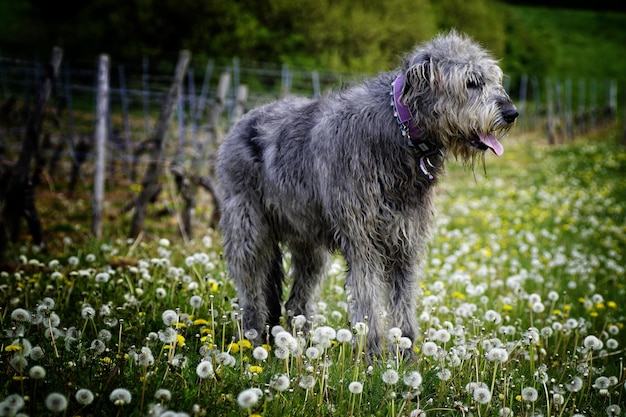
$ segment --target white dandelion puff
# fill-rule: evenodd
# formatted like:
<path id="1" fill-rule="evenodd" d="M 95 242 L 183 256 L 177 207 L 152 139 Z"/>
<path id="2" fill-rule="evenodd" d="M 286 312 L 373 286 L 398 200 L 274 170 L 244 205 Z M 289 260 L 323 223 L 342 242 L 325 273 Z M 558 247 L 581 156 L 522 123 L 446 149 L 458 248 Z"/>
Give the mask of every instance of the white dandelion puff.
<path id="1" fill-rule="evenodd" d="M 132 399 L 132 395 L 127 389 L 123 388 L 116 388 L 110 393 L 109 397 L 110 401 L 114 403 L 117 406 L 123 406 L 131 403 Z"/>
<path id="2" fill-rule="evenodd" d="M 204 379 L 211 377 L 214 375 L 214 370 L 212 362 L 208 360 L 203 360 L 197 365 L 196 370 L 196 374 L 197 374 L 199 378 Z"/>
<path id="3" fill-rule="evenodd" d="M 262 361 L 266 360 L 268 357 L 268 351 L 264 348 L 265 347 L 259 346 L 254 349 L 252 353 L 253 357 L 257 360 Z"/>
<path id="4" fill-rule="evenodd" d="M 289 389 L 290 383 L 289 377 L 283 374 L 276 374 L 278 375 L 274 375 L 270 383 L 270 387 L 280 392 L 287 391 L 285 390 Z"/>
<path id="5" fill-rule="evenodd" d="M 535 402 L 538 398 L 538 391 L 533 387 L 528 386 L 524 388 L 523 388 L 521 392 L 521 394 L 523 401 L 528 402 Z"/>
<path id="6" fill-rule="evenodd" d="M 363 386 L 362 383 L 357 381 L 354 381 L 350 383 L 348 387 L 349 391 L 353 394 L 361 394 L 363 390 Z"/>
<path id="7" fill-rule="evenodd" d="M 397 383 L 399 379 L 399 375 L 398 374 L 395 370 L 391 369 L 389 369 L 383 373 L 382 378 L 383 382 L 384 382 L 389 385 L 392 385 Z"/>
<path id="8" fill-rule="evenodd" d="M 418 372 L 416 371 L 412 371 L 405 374 L 404 373 L 403 380 L 404 384 L 414 389 L 418 388 L 422 383 L 423 377 L 422 379 L 422 375 Z"/>
<path id="9" fill-rule="evenodd" d="M 67 401 L 66 397 L 62 394 L 54 392 L 50 394 L 46 397 L 45 402 L 46 408 L 50 411 L 54 413 L 59 413 L 63 411 L 67 408 Z"/>
<path id="10" fill-rule="evenodd" d="M 92 403 L 94 399 L 94 395 L 92 391 L 88 389 L 84 388 L 78 390 L 75 394 L 75 398 L 77 402 L 81 405 L 85 406 L 90 404 Z"/>

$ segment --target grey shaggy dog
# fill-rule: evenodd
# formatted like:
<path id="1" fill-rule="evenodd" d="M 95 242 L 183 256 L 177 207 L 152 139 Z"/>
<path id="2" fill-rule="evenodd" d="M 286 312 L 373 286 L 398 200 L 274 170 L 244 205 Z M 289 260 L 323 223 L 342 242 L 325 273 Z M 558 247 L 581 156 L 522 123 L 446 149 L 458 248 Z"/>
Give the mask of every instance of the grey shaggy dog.
<path id="1" fill-rule="evenodd" d="M 471 165 L 488 148 L 498 155 L 504 151 L 498 138 L 509 130 L 518 113 L 502 85 L 502 71 L 488 52 L 463 34 L 452 31 L 420 45 L 406 56 L 400 68 L 316 99 L 286 98 L 250 111 L 232 130 L 219 149 L 217 175 L 224 196 L 220 223 L 229 276 L 237 287 L 244 333 L 258 344 L 269 327 L 278 324 L 282 314 L 283 272 L 283 248 L 290 252 L 293 283 L 285 308 L 289 317 L 303 315 L 308 318 L 314 313 L 312 304 L 331 253 L 337 250 L 344 256 L 348 266 L 346 285 L 351 323 L 366 322 L 368 326 L 366 341 L 368 353 L 376 355 L 382 351 L 386 327 L 398 326 L 404 335 L 414 340 L 417 335 L 416 308 L 419 278 L 433 221 L 435 186 L 444 169 L 444 161 L 451 155 Z"/>

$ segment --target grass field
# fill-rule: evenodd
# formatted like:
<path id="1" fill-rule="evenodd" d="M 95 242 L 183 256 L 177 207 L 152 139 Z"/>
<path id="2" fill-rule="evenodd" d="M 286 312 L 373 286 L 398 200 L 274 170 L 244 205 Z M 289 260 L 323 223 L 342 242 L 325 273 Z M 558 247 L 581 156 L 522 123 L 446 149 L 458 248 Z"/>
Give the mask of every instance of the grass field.
<path id="1" fill-rule="evenodd" d="M 210 231 L 186 246 L 179 241 L 172 227 L 159 238 L 128 241 L 111 228 L 108 240 L 73 243 L 72 234 L 45 255 L 26 246 L 15 251 L 16 270 L 0 273 L 0 416 L 193 416 L 622 416 L 626 408 L 625 337 L 626 153 L 617 144 L 617 128 L 571 144 L 548 147 L 537 136 L 508 137 L 502 158 L 486 155 L 486 177 L 479 165 L 473 171 L 452 161 L 437 198 L 437 221 L 422 286 L 418 316 L 422 335 L 413 343 L 390 329 L 389 353 L 368 363 L 361 354 L 366 323 L 349 324 L 346 314 L 343 265 L 339 257 L 331 265 L 310 335 L 299 332 L 297 327 L 274 328 L 268 344 L 258 347 L 232 337 L 240 323 L 232 285 L 226 280 L 218 234 Z M 392 353 L 412 343 L 415 361 L 403 361 Z"/>

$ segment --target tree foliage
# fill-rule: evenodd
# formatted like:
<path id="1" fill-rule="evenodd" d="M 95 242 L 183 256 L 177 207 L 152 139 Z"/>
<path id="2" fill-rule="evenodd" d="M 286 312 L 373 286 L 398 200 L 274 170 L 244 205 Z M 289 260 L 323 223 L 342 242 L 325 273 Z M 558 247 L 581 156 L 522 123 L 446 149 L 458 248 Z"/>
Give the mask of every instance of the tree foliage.
<path id="1" fill-rule="evenodd" d="M 4 54 L 46 54 L 53 43 L 64 47 L 69 60 L 92 59 L 97 53 L 109 53 L 116 61 L 131 62 L 146 57 L 157 63 L 161 59 L 171 62 L 180 48 L 190 49 L 197 58 L 229 59 L 235 55 L 250 61 L 276 62 L 338 70 L 373 72 L 395 66 L 400 56 L 419 42 L 431 37 L 438 31 L 455 27 L 478 39 L 498 57 L 523 49 L 533 53 L 534 69 L 541 69 L 542 62 L 549 54 L 539 38 L 524 30 L 505 13 L 502 5 L 494 0 L 413 0 L 391 0 L 381 1 L 359 0 L 178 0 L 61 0 L 54 2 L 43 0 L 22 0 L 19 6 L 5 7 L 7 13 L 0 21 L 1 30 L 0 50 Z M 518 62 L 510 67 L 518 70 L 528 57 L 512 54 Z M 512 34 L 523 44 L 523 48 L 513 47 L 509 39 Z"/>

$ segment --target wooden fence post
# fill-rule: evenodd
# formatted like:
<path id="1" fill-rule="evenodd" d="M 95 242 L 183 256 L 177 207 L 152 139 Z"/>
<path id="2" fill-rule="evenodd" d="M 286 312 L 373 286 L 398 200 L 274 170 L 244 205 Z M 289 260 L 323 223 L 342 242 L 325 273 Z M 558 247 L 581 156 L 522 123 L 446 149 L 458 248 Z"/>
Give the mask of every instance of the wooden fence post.
<path id="1" fill-rule="evenodd" d="M 102 236 L 102 209 L 104 198 L 106 147 L 106 143 L 108 135 L 107 122 L 109 110 L 109 57 L 103 53 L 99 58 L 97 97 L 96 122 L 95 138 L 96 140 L 94 173 L 94 186 L 92 206 L 93 213 L 91 230 L 94 236 L 99 240 Z"/>
<path id="2" fill-rule="evenodd" d="M 231 127 L 237 123 L 244 113 L 246 103 L 248 95 L 248 88 L 246 84 L 242 84 L 237 87 L 235 102 L 233 107 L 231 121 L 230 123 Z"/>
<path id="3" fill-rule="evenodd" d="M 14 241 L 18 238 L 21 217 L 25 217 L 34 244 L 39 245 L 43 244 L 43 230 L 36 209 L 34 188 L 31 177 L 31 163 L 33 155 L 38 153 L 40 131 L 44 114 L 55 80 L 58 76 L 63 54 L 62 48 L 53 47 L 52 56 L 47 75 L 43 81 L 38 94 L 35 107 L 28 120 L 25 135 L 19 156 L 8 183 L 6 194 L 0 197 L 5 199 L 2 215 L 0 219 L 0 253 L 4 250 L 8 236 Z"/>
<path id="4" fill-rule="evenodd" d="M 140 194 L 135 201 L 135 209 L 131 224 L 129 236 L 133 238 L 137 237 L 143 228 L 145 213 L 148 202 L 156 196 L 160 190 L 160 186 L 158 182 L 159 177 L 163 170 L 164 161 L 163 156 L 166 140 L 166 134 L 169 127 L 180 90 L 191 56 L 190 51 L 184 50 L 180 52 L 173 81 L 163 106 L 161 112 L 154 134 L 154 146 L 142 185 L 142 189 Z"/>

